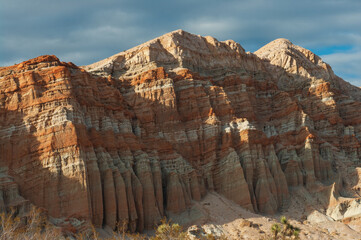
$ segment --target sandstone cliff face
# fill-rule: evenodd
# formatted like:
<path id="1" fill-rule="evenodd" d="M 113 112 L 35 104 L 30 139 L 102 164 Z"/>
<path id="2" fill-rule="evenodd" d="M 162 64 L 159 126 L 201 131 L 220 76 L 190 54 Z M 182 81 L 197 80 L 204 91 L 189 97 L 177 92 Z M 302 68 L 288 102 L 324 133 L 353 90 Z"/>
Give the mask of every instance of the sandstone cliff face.
<path id="1" fill-rule="evenodd" d="M 198 36 L 179 30 L 91 65 L 79 68 L 73 64 L 60 62 L 55 56 L 42 56 L 11 67 L 0 68 L 0 127 L 1 165 L 18 185 L 20 195 L 35 205 L 46 208 L 53 217 L 72 217 L 90 219 L 97 226 L 107 225 L 114 229 L 117 222 L 127 221 L 130 231 L 150 229 L 167 213 L 180 213 L 192 205 L 192 201 L 199 201 L 208 191 L 215 191 L 251 211 L 272 214 L 286 206 L 290 188 L 305 187 L 310 191 L 344 177 L 341 171 L 345 165 L 354 166 L 360 162 L 361 117 L 359 113 L 361 90 L 345 83 L 333 73 L 330 67 L 314 54 L 283 39 L 276 40 L 255 53 L 246 53 L 240 45 L 232 41 L 219 42 L 215 38 Z"/>

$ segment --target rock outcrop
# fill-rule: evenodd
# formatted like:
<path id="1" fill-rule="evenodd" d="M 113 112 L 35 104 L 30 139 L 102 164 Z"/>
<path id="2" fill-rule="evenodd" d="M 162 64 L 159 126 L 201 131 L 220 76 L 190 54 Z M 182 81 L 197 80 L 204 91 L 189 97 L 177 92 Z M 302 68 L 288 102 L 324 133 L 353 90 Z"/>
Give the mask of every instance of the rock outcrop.
<path id="1" fill-rule="evenodd" d="M 220 42 L 211 37 L 202 37 L 178 30 L 96 63 L 80 68 L 71 63 L 62 62 L 54 56 L 43 56 L 9 67 L 0 68 L 0 163 L 18 186 L 21 196 L 35 205 L 47 209 L 51 216 L 89 219 L 97 226 L 107 225 L 114 229 L 117 223 L 125 221 L 130 231 L 138 231 L 152 228 L 168 213 L 180 213 L 190 207 L 193 201 L 199 201 L 208 191 L 215 191 L 251 211 L 273 214 L 286 205 L 290 188 L 304 187 L 311 191 L 319 186 L 326 185 L 343 178 L 341 168 L 347 164 L 356 167 L 361 159 L 361 114 L 357 109 L 361 107 L 361 89 L 354 87 L 335 76 L 330 67 L 314 54 L 283 39 L 276 40 L 254 53 L 246 53 L 240 45 L 231 40 Z M 0 208 L 4 205 L 0 199 Z"/>

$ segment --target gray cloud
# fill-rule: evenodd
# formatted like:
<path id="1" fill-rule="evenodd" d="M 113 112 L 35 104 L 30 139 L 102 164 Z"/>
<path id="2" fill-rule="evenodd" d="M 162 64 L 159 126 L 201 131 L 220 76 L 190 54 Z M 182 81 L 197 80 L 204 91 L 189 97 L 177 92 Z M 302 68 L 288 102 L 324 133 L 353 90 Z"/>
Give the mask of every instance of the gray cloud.
<path id="1" fill-rule="evenodd" d="M 339 52 L 331 54 L 326 55 L 322 55 L 323 60 L 330 64 L 335 72 L 338 73 L 342 73 L 341 77 L 353 84 L 357 86 L 361 86 L 361 77 L 360 73 L 361 61 L 361 48 L 357 49 L 352 49 L 352 50 L 344 52 Z"/>
<path id="2" fill-rule="evenodd" d="M 220 40 L 232 39 L 238 42 L 248 51 L 254 51 L 273 40 L 282 37 L 290 39 L 293 43 L 310 49 L 317 54 L 321 54 L 325 61 L 330 63 L 338 75 L 360 86 L 361 82 L 360 52 L 361 46 L 361 1 L 357 0 L 307 0 L 301 1 L 279 0 L 227 0 L 223 1 L 207 0 L 196 1 L 192 0 L 174 1 L 156 0 L 152 1 L 110 0 L 97 1 L 93 0 L 61 1 L 37 0 L 12 0 L 1 2 L 0 10 L 0 65 L 8 65 L 44 54 L 55 54 L 64 61 L 71 61 L 79 65 L 89 64 L 107 57 L 173 30 L 181 28 L 192 33 L 204 35 L 210 35 Z M 331 50 L 340 46 L 347 46 L 347 51 L 335 53 Z"/>

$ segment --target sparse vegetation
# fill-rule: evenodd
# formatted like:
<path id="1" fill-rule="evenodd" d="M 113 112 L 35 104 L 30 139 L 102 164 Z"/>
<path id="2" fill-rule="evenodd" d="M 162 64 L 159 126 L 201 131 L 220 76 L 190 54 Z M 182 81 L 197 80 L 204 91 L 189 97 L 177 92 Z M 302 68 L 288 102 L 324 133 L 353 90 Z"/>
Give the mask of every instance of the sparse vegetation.
<path id="1" fill-rule="evenodd" d="M 19 239 L 30 240 L 45 239 L 43 240 L 52 239 L 64 239 L 59 231 L 49 223 L 43 213 L 38 209 L 32 208 L 29 213 L 28 217 L 21 218 L 17 216 L 13 208 L 9 213 L 1 212 L 0 215 L 0 240 L 17 240 Z"/>
<path id="2" fill-rule="evenodd" d="M 75 234 L 64 234 L 59 227 L 55 226 L 49 222 L 45 214 L 40 210 L 34 207 L 29 212 L 28 216 L 20 218 L 12 208 L 8 213 L 4 212 L 0 212 L 0 240 L 55 240 L 100 240 L 99 234 L 92 225 L 86 232 Z M 118 231 L 114 232 L 112 236 L 105 239 L 109 240 L 113 240 L 134 239 L 139 240 L 146 239 L 146 237 L 140 234 L 131 234 L 124 231 L 126 222 L 122 225 L 117 227 Z"/>
<path id="3" fill-rule="evenodd" d="M 282 224 L 283 227 L 281 228 L 279 224 L 273 224 L 271 228 L 271 230 L 273 234 L 273 238 L 274 240 L 283 239 L 281 240 L 290 239 L 299 239 L 299 237 L 300 229 L 291 225 L 285 216 L 282 216 L 280 220 Z"/>
<path id="4" fill-rule="evenodd" d="M 4 212 L 0 213 L 0 240 L 51 240 L 55 239 L 66 240 L 98 240 L 102 239 L 94 227 L 90 225 L 90 229 L 82 233 L 74 234 L 64 234 L 59 227 L 55 226 L 49 222 L 45 214 L 37 208 L 32 208 L 27 217 L 19 218 L 14 210 L 12 210 L 8 213 Z M 150 237 L 137 233 L 138 234 L 133 234 L 126 232 L 126 222 L 117 225 L 117 231 L 113 232 L 112 236 L 104 239 L 108 240 L 123 240 L 127 239 L 138 240 L 148 239 L 155 240 L 190 240 L 190 238 L 186 231 L 184 231 L 183 227 L 176 223 L 172 223 L 164 218 L 156 229 L 154 236 Z M 214 234 L 207 234 L 204 236 L 200 236 L 199 239 L 204 240 L 226 240 L 226 236 L 214 236 Z"/>
<path id="5" fill-rule="evenodd" d="M 219 238 L 217 235 L 217 237 L 212 234 L 207 234 L 207 236 L 201 240 L 227 240 L 228 238 L 224 235 L 219 236 Z"/>
<path id="6" fill-rule="evenodd" d="M 175 223 L 171 224 L 170 221 L 165 220 L 167 219 L 161 219 L 161 224 L 157 227 L 156 231 L 155 236 L 150 238 L 152 240 L 188 240 L 189 238 L 186 232 L 184 232 L 182 226 L 179 226 L 181 225 Z"/>

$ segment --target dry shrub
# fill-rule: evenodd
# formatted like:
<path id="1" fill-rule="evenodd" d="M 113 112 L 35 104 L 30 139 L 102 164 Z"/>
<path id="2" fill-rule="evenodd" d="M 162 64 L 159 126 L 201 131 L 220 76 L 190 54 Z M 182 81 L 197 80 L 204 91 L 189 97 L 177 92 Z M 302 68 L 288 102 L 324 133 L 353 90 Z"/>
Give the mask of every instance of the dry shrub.
<path id="1" fill-rule="evenodd" d="M 11 209 L 9 213 L 1 212 L 0 215 L 0 240 L 39 240 L 37 239 L 44 240 L 61 239 L 65 239 L 62 235 L 60 231 L 48 222 L 45 215 L 40 210 L 33 207 L 30 211 L 28 216 L 21 218 L 18 215 L 17 217 L 14 209 Z"/>
<path id="2" fill-rule="evenodd" d="M 45 214 L 40 210 L 34 207 L 29 212 L 28 216 L 20 218 L 13 209 L 8 213 L 4 212 L 0 213 L 0 240 L 52 240 L 56 239 L 65 240 L 100 240 L 99 234 L 92 225 L 86 232 L 65 236 L 60 229 L 49 222 Z M 126 232 L 127 221 L 117 225 L 117 231 L 113 232 L 112 236 L 104 239 L 108 240 L 123 240 L 127 239 L 138 240 L 143 240 L 147 239 L 156 240 L 186 240 L 190 239 L 188 235 L 179 224 L 172 224 L 164 218 L 155 231 L 155 236 L 150 237 L 137 233 L 138 234 L 133 234 Z M 212 234 L 209 234 L 201 239 L 205 240 L 222 239 L 226 239 L 224 236 L 220 237 L 216 237 Z"/>
<path id="3" fill-rule="evenodd" d="M 155 236 L 150 238 L 152 240 L 188 240 L 189 238 L 186 232 L 184 232 L 182 226 L 181 226 L 178 224 L 171 224 L 169 220 L 168 222 L 166 219 L 163 219 L 157 229 L 156 228 Z"/>

